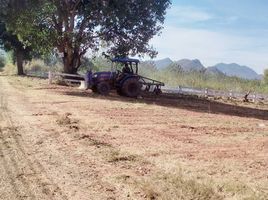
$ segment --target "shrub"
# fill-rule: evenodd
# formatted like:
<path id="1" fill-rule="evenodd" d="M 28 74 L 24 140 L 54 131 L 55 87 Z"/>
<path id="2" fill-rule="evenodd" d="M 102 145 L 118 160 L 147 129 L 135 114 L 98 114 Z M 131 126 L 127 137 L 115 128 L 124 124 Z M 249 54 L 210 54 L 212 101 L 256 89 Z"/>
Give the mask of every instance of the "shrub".
<path id="1" fill-rule="evenodd" d="M 6 57 L 4 55 L 0 55 L 0 68 L 3 68 L 6 64 Z"/>

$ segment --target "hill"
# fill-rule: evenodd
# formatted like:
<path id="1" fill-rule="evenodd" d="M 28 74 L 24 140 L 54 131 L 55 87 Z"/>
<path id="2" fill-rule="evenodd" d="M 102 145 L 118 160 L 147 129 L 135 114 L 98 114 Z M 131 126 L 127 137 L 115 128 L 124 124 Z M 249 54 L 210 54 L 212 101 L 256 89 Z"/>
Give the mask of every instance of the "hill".
<path id="1" fill-rule="evenodd" d="M 191 60 L 187 59 L 183 59 L 181 60 L 180 60 L 176 62 L 175 63 L 181 67 L 182 71 L 188 72 L 195 71 L 200 71 L 200 72 L 205 70 L 206 69 L 198 59 Z"/>
<path id="2" fill-rule="evenodd" d="M 245 79 L 253 80 L 257 80 L 261 79 L 260 75 L 255 72 L 254 70 L 249 67 L 245 66 L 241 66 L 241 65 L 234 63 L 228 64 L 222 63 L 220 63 L 212 67 L 210 67 L 210 70 L 214 69 L 215 71 L 216 69 L 221 72 L 227 76 L 233 76 Z"/>
<path id="3" fill-rule="evenodd" d="M 173 63 L 173 62 L 170 58 L 166 58 L 164 59 L 153 61 L 152 61 L 157 69 L 164 69 Z"/>

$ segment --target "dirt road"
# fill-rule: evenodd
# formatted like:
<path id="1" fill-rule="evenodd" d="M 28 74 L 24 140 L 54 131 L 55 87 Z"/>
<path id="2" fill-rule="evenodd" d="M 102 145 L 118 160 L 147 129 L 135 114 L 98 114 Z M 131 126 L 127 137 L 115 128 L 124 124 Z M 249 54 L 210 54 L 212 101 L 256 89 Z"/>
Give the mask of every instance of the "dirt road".
<path id="1" fill-rule="evenodd" d="M 72 88 L 56 86 L 49 86 L 43 81 L 35 79 L 0 76 L 0 112 L 0 199 L 132 199 L 242 199 L 246 198 L 259 199 L 267 199 L 268 187 L 268 120 L 267 105 L 249 105 L 237 106 L 229 104 L 205 102 L 184 99 L 176 100 L 131 100 L 113 96 L 106 98 Z"/>

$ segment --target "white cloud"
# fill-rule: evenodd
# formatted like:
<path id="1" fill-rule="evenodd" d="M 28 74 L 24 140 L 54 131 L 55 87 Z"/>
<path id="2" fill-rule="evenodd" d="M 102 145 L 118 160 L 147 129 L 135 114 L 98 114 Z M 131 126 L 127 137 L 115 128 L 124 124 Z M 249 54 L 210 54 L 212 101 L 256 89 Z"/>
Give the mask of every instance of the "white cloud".
<path id="1" fill-rule="evenodd" d="M 213 17 L 211 14 L 198 8 L 187 6 L 173 6 L 168 12 L 169 17 L 170 17 L 177 21 L 178 22 L 197 22 L 206 21 L 212 19 Z"/>
<path id="2" fill-rule="evenodd" d="M 158 50 L 159 54 L 158 58 L 169 57 L 174 60 L 178 60 L 183 58 L 200 59 L 205 66 L 211 66 L 217 63 L 222 62 L 230 63 L 234 62 L 254 68 L 258 73 L 262 73 L 265 67 L 268 68 L 268 61 L 267 57 L 268 53 L 268 40 L 263 38 L 257 38 L 245 36 L 238 36 L 205 30 L 170 27 L 165 28 L 161 36 L 154 38 L 150 43 Z M 259 48 L 259 44 L 263 44 L 261 48 Z"/>

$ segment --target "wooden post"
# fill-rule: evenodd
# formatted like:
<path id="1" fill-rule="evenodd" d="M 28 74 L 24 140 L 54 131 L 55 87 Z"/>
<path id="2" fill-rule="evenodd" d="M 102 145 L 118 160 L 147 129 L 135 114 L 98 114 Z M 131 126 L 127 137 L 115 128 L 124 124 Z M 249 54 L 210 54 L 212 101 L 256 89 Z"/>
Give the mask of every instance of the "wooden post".
<path id="1" fill-rule="evenodd" d="M 182 92 L 182 87 L 181 86 L 177 87 L 179 88 L 179 94 L 183 93 Z"/>
<path id="2" fill-rule="evenodd" d="M 231 89 L 229 93 L 229 98 L 231 99 L 233 97 L 233 93 Z"/>
<path id="3" fill-rule="evenodd" d="M 256 94 L 254 92 L 253 97 L 253 103 L 257 102 L 256 101 Z"/>
<path id="4" fill-rule="evenodd" d="M 49 84 L 53 84 L 52 83 L 53 76 L 51 71 L 48 72 Z"/>
<path id="5" fill-rule="evenodd" d="M 205 93 L 205 97 L 208 97 L 208 88 L 205 88 L 204 93 Z"/>

